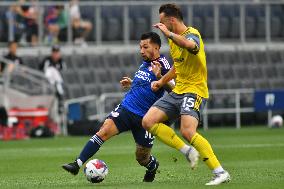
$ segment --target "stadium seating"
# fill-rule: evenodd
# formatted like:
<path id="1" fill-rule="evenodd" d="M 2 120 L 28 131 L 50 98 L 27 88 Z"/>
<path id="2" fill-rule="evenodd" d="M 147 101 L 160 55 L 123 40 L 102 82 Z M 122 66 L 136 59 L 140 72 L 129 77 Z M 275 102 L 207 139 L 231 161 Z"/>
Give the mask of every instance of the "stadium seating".
<path id="1" fill-rule="evenodd" d="M 123 6 L 101 6 L 101 20 L 102 26 L 101 30 L 102 36 L 102 40 L 106 42 L 115 41 L 123 41 Z M 220 40 L 224 39 L 234 41 L 240 38 L 240 5 L 236 4 L 230 4 L 224 3 L 219 6 L 219 27 Z M 249 4 L 245 6 L 245 31 L 247 40 L 255 40 L 259 41 L 265 39 L 265 8 L 264 4 Z M 152 6 L 144 4 L 140 6 L 132 5 L 128 7 L 129 13 L 128 21 L 129 29 L 129 40 L 139 40 L 140 34 L 151 29 L 152 21 Z M 210 40 L 214 39 L 214 6 L 205 4 L 200 4 L 196 5 L 193 5 L 193 18 L 192 23 L 194 27 L 198 28 L 200 32 L 206 40 Z M 272 5 L 270 6 L 271 36 L 273 41 L 284 37 L 284 32 L 283 28 L 284 22 L 284 10 L 283 5 Z M 95 20 L 96 20 L 95 16 L 96 10 L 93 6 L 82 5 L 80 8 L 83 20 L 84 19 L 91 21 L 94 27 L 94 28 L 87 40 L 91 41 L 95 41 L 95 35 L 97 31 Z M 0 15 L 1 19 L 0 24 L 0 38 L 3 42 L 7 40 L 7 33 L 4 29 L 3 25 L 5 21 L 5 12 L 7 9 L 6 5 L 5 6 L 0 7 Z M 184 5 L 182 6 L 182 11 L 184 15 L 184 19 L 188 24 L 188 6 Z"/>
<path id="2" fill-rule="evenodd" d="M 122 40 L 123 34 L 124 33 L 120 31 L 123 31 L 122 14 L 122 7 L 112 6 L 114 7 L 104 6 L 106 7 L 102 7 L 101 13 L 102 13 L 101 17 L 102 17 L 102 31 L 103 37 L 102 35 L 103 40 L 108 41 L 113 41 Z"/>
<path id="3" fill-rule="evenodd" d="M 284 82 L 280 82 L 284 75 L 284 54 L 281 50 L 259 51 L 256 50 L 248 51 L 239 50 L 226 52 L 218 51 L 208 51 L 207 54 L 208 80 L 210 89 L 251 88 L 261 89 L 270 88 L 279 88 L 284 87 Z M 92 54 L 80 55 L 82 54 L 65 55 L 64 58 L 67 64 L 68 69 L 62 72 L 68 92 L 68 98 L 78 97 L 93 93 L 97 95 L 106 92 L 121 92 L 119 81 L 123 76 L 133 77 L 133 76 L 139 65 L 140 59 L 137 53 L 127 53 L 123 54 L 114 54 L 100 55 Z M 24 56 L 23 58 L 26 65 L 37 70 L 38 66 L 38 62 L 42 58 L 28 56 Z M 14 78 L 14 82 L 19 82 L 19 85 L 25 85 L 21 79 Z"/>
<path id="4" fill-rule="evenodd" d="M 208 82 L 209 89 L 238 89 L 243 88 L 266 89 L 271 89 L 284 88 L 284 84 L 283 80 L 284 76 L 284 53 L 280 50 L 237 50 L 225 51 L 211 50 L 207 52 Z M 122 92 L 118 81 L 124 76 L 132 77 L 137 69 L 141 59 L 139 53 L 131 53 L 125 52 L 122 54 L 111 53 L 103 54 L 81 54 L 74 53 L 63 57 L 67 64 L 67 69 L 63 73 L 68 99 L 94 94 L 99 96 L 103 93 L 110 92 Z M 223 41 L 225 42 L 240 42 L 240 5 L 237 4 L 221 3 L 219 7 L 219 30 L 221 45 Z M 111 44 L 118 41 L 121 43 L 124 33 L 123 6 L 101 6 L 102 41 Z M 206 43 L 210 43 L 214 38 L 215 27 L 214 20 L 214 6 L 208 5 L 204 3 L 199 3 L 191 8 L 192 13 L 189 13 L 189 7 L 185 6 L 181 7 L 186 23 L 188 23 L 188 15 L 192 14 L 193 18 L 191 21 L 192 25 L 198 29 L 202 35 Z M 128 8 L 129 35 L 129 40 L 137 42 L 139 40 L 141 33 L 152 30 L 152 25 L 153 11 L 150 5 L 144 4 L 140 6 L 130 4 Z M 265 26 L 265 5 L 250 3 L 245 6 L 245 35 L 246 41 L 265 41 Z M 283 41 L 284 37 L 284 5 L 270 5 L 271 37 L 273 41 Z M 95 20 L 96 10 L 93 6 L 80 6 L 82 17 L 92 22 L 94 28 L 88 39 L 90 41 L 94 41 L 97 30 Z M 216 97 L 212 96 L 209 105 L 211 107 L 234 107 L 235 96 L 226 96 Z M 35 56 L 24 55 L 23 60 L 26 66 L 37 69 L 39 64 L 43 60 L 43 55 Z M 4 13 L 8 7 L 0 7 L 0 41 L 7 41 Z M 25 89 L 31 88 L 23 79 L 15 77 L 12 82 Z M 252 105 L 252 97 L 248 95 L 241 99 L 241 107 Z M 225 116 L 217 115 L 212 121 L 217 123 L 219 119 L 232 120 L 232 115 Z M 118 101 L 114 99 L 107 104 L 107 108 L 113 107 Z"/>
<path id="5" fill-rule="evenodd" d="M 129 18 L 130 36 L 130 40 L 139 40 L 140 38 L 140 34 L 151 30 L 151 9 L 147 6 L 132 6 L 129 10 Z"/>

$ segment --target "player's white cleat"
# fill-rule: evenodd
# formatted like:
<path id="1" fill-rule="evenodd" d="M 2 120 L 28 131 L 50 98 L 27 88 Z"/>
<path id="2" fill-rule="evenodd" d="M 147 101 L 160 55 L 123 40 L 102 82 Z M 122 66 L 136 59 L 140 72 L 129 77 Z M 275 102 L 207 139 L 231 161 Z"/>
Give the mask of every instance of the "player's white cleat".
<path id="1" fill-rule="evenodd" d="M 216 174 L 214 176 L 211 181 L 205 184 L 206 185 L 220 185 L 218 184 L 229 182 L 231 179 L 229 173 L 227 171 L 223 171 L 223 172 Z"/>
<path id="2" fill-rule="evenodd" d="M 195 148 L 191 146 L 187 153 L 186 154 L 186 158 L 190 163 L 191 168 L 194 169 L 196 168 L 198 163 L 199 157 L 199 153 Z"/>

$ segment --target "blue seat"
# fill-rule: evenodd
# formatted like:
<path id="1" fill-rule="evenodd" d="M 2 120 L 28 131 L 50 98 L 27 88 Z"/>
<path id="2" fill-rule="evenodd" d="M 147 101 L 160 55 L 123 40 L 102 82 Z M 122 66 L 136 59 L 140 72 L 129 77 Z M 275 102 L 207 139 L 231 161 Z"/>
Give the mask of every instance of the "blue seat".
<path id="1" fill-rule="evenodd" d="M 199 31 L 203 37 L 203 38 L 208 39 L 212 39 L 214 35 L 214 29 L 211 28 L 214 28 L 213 12 L 213 8 L 212 6 L 204 5 L 195 5 L 193 8 L 193 27 L 196 27 Z"/>
<path id="2" fill-rule="evenodd" d="M 220 38 L 229 38 L 230 25 L 229 21 L 230 21 L 228 17 L 220 17 L 220 26 L 221 26 L 219 30 L 220 34 Z"/>
<path id="3" fill-rule="evenodd" d="M 105 41 L 119 41 L 123 39 L 123 20 L 122 22 L 123 14 L 122 16 L 123 11 L 122 7 L 114 6 L 103 6 L 101 10 L 102 16 L 101 14 L 102 22 L 102 40 Z"/>
<path id="4" fill-rule="evenodd" d="M 284 21 L 284 10 L 283 5 L 272 5 L 271 8 L 271 32 L 272 38 L 277 38 L 284 37 L 283 27 Z"/>
<path id="5" fill-rule="evenodd" d="M 193 27 L 197 29 L 197 31 L 198 29 L 203 38 L 203 23 L 202 18 L 198 16 L 194 16 L 193 21 Z"/>
<path id="6" fill-rule="evenodd" d="M 80 103 L 72 103 L 74 104 L 69 104 L 68 109 L 68 116 L 67 114 L 68 120 L 77 121 L 82 119 L 82 109 Z"/>
<path id="7" fill-rule="evenodd" d="M 276 16 L 272 16 L 271 19 L 271 35 L 272 39 L 276 39 L 281 37 L 282 24 L 281 23 L 281 18 Z"/>
<path id="8" fill-rule="evenodd" d="M 257 6 L 256 9 L 257 13 L 256 20 L 256 38 L 265 38 L 266 34 L 265 23 L 265 7 L 261 5 L 262 6 Z"/>
<path id="9" fill-rule="evenodd" d="M 235 39 L 240 38 L 240 17 L 238 16 L 233 16 L 231 20 L 230 29 L 230 30 L 229 34 L 230 38 Z"/>
<path id="10" fill-rule="evenodd" d="M 213 16 L 206 16 L 204 19 L 204 23 L 206 27 L 204 29 L 204 38 L 207 39 L 213 39 L 214 37 L 214 20 Z"/>
<path id="11" fill-rule="evenodd" d="M 265 35 L 265 23 L 264 25 L 265 17 L 265 7 L 262 5 L 247 5 L 246 8 L 246 15 L 245 19 L 246 25 L 245 23 L 246 31 L 246 37 L 249 38 L 257 38 L 264 37 Z"/>
<path id="12" fill-rule="evenodd" d="M 131 6 L 129 9 L 129 22 L 130 36 L 130 40 L 140 40 L 140 38 L 141 34 L 146 32 L 151 31 L 152 27 L 151 29 L 152 22 L 151 24 L 151 7 L 149 6 Z"/>

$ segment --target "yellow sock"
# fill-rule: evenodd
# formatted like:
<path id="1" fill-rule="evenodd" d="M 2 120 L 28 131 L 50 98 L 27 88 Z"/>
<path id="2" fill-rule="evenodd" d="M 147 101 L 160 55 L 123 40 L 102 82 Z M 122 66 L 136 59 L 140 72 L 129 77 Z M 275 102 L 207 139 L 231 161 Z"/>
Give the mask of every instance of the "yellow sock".
<path id="1" fill-rule="evenodd" d="M 191 145 L 196 148 L 197 151 L 199 152 L 202 159 L 207 165 L 211 170 L 213 170 L 220 166 L 221 166 L 217 158 L 214 153 L 212 148 L 208 141 L 199 134 L 197 132 L 192 138 L 190 142 Z"/>
<path id="2" fill-rule="evenodd" d="M 176 149 L 179 150 L 185 145 L 186 145 L 176 134 L 173 129 L 166 125 L 162 123 L 156 123 L 158 124 L 154 124 L 152 128 L 148 131 L 151 133 L 155 136 L 161 141 L 167 145 Z"/>

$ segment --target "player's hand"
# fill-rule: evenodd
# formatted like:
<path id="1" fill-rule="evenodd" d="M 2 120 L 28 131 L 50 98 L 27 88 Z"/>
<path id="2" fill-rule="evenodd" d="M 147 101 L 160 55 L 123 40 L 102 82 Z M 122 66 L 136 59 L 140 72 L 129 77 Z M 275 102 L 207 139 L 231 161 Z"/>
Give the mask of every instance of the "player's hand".
<path id="1" fill-rule="evenodd" d="M 157 81 L 153 81 L 151 84 L 151 87 L 152 91 L 156 92 L 157 91 L 162 87 L 162 83 L 159 81 L 161 80 Z"/>
<path id="2" fill-rule="evenodd" d="M 131 78 L 127 77 L 123 77 L 121 81 L 120 82 L 121 85 L 123 89 L 129 89 L 131 85 L 132 81 Z"/>
<path id="3" fill-rule="evenodd" d="M 164 34 L 167 38 L 170 34 L 170 32 L 167 28 L 163 23 L 157 23 L 152 26 L 159 29 L 164 33 Z"/>
<path id="4" fill-rule="evenodd" d="M 162 77 L 161 74 L 161 65 L 158 61 L 155 61 L 151 62 L 152 71 L 158 79 Z"/>

